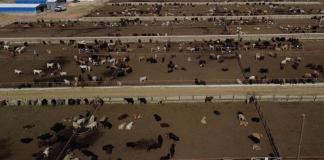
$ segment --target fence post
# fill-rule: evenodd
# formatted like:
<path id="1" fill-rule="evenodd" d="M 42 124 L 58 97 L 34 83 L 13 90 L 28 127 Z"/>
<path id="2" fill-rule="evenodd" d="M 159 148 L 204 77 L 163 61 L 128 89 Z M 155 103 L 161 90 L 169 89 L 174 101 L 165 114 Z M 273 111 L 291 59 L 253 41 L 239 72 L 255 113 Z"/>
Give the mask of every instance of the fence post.
<path id="1" fill-rule="evenodd" d="M 317 97 L 317 95 L 315 95 L 314 98 L 314 103 L 316 101 Z"/>

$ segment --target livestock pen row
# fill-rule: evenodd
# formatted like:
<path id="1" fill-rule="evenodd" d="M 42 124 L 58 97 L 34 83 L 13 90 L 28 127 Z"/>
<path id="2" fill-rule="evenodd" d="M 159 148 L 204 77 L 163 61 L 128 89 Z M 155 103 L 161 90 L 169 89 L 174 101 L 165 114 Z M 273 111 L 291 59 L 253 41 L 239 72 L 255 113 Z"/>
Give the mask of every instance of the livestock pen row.
<path id="1" fill-rule="evenodd" d="M 0 52 L 2 54 L 0 62 L 7 67 L 0 69 L 3 74 L 8 75 L 0 77 L 1 87 L 37 87 L 64 86 L 129 85 L 192 84 L 200 85 L 211 84 L 231 84 L 235 83 L 244 84 L 267 83 L 284 84 L 311 83 L 322 82 L 323 78 L 322 53 L 323 46 L 321 41 L 301 41 L 297 39 L 287 39 L 278 37 L 268 41 L 236 41 L 229 39 L 222 41 L 213 41 L 177 43 L 168 42 L 134 43 L 124 43 L 120 41 L 111 42 L 99 41 L 92 43 L 66 43 L 62 41 L 60 45 L 40 44 L 4 44 Z"/>
<path id="2" fill-rule="evenodd" d="M 180 16 L 241 16 L 264 15 L 279 15 L 314 14 L 322 14 L 322 4 L 310 5 L 284 4 L 272 4 L 258 3 L 252 4 L 246 3 L 246 5 L 230 5 L 222 6 L 210 4 L 203 5 L 187 4 L 189 5 L 181 4 L 177 5 L 176 3 L 174 4 L 169 4 L 163 5 L 159 4 L 145 5 L 119 4 L 105 5 L 100 8 L 96 9 L 87 16 L 90 17 L 98 17 L 121 16 Z"/>
<path id="3" fill-rule="evenodd" d="M 94 22 L 71 21 L 65 22 L 46 22 L 42 20 L 27 23 L 23 22 L 16 22 L 7 26 L 0 28 L 0 34 L 4 37 L 104 37 L 108 36 L 112 37 L 129 36 L 159 36 L 182 35 L 232 35 L 239 34 L 243 35 L 248 34 L 276 34 L 299 33 L 324 33 L 324 28 L 319 19 L 295 19 L 275 20 L 270 18 L 245 20 L 233 20 L 217 19 L 201 20 L 197 18 L 187 20 L 176 20 L 162 22 L 156 21 L 143 21 L 139 19 L 132 20 L 126 19 L 122 19 L 117 22 L 102 22 L 104 21 Z"/>
<path id="4" fill-rule="evenodd" d="M 159 104 L 136 104 L 132 105 L 118 104 L 105 104 L 96 108 L 97 112 L 91 113 L 94 108 L 88 105 L 81 105 L 77 107 L 66 107 L 62 106 L 50 107 L 1 107 L 0 123 L 5 131 L 0 133 L 2 138 L 0 143 L 4 146 L 1 151 L 5 158 L 16 159 L 37 157 L 41 156 L 56 157 L 58 152 L 61 151 L 71 134 L 68 133 L 79 124 L 83 125 L 80 119 L 92 117 L 98 124 L 91 128 L 94 133 L 87 136 L 77 137 L 68 148 L 71 152 L 62 152 L 63 156 L 67 155 L 80 158 L 93 157 L 100 158 L 104 157 L 128 159 L 158 159 L 170 152 L 170 147 L 173 143 L 172 156 L 176 159 L 188 159 L 192 158 L 209 159 L 223 159 L 227 157 L 234 159 L 249 159 L 249 157 L 271 157 L 277 155 L 272 148 L 267 138 L 268 134 L 262 124 L 266 120 L 271 132 L 271 137 L 275 140 L 278 150 L 283 159 L 289 158 L 293 159 L 298 149 L 298 139 L 300 131 L 300 116 L 303 112 L 306 116 L 304 135 L 300 158 L 311 159 L 321 159 L 324 153 L 322 149 L 323 141 L 319 140 L 323 137 L 321 124 L 323 120 L 321 116 L 323 112 L 321 102 L 282 103 L 264 102 L 259 103 L 262 109 L 262 114 L 258 113 L 254 105 L 237 102 L 231 103 L 211 103 Z M 156 137 L 160 138 L 158 147 L 147 147 L 155 142 Z M 282 121 L 286 121 L 290 123 L 283 124 Z"/>

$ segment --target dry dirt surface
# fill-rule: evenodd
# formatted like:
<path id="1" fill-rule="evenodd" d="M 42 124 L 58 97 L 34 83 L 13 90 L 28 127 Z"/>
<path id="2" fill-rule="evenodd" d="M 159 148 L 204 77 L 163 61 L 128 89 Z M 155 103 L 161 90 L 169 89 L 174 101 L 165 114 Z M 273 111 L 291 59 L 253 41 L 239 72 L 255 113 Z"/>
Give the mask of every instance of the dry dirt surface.
<path id="1" fill-rule="evenodd" d="M 98 155 L 99 159 L 115 159 L 120 158 L 124 160 L 148 160 L 157 159 L 168 152 L 172 142 L 164 135 L 169 132 L 173 132 L 180 137 L 180 141 L 176 143 L 175 159 L 181 159 L 200 158 L 198 159 L 221 157 L 239 157 L 266 156 L 272 152 L 266 137 L 262 137 L 260 145 L 262 150 L 256 151 L 252 150 L 253 142 L 247 137 L 252 133 L 257 132 L 265 135 L 262 125 L 259 123 L 250 121 L 252 117 L 258 117 L 253 105 L 246 105 L 241 103 L 225 104 L 227 103 L 213 104 L 201 104 L 171 104 L 159 105 L 155 104 L 139 105 L 105 105 L 98 109 L 96 113 L 97 117 L 107 116 L 113 125 L 112 129 L 105 129 L 99 127 L 97 136 L 88 149 Z M 67 126 L 72 125 L 61 120 L 68 119 L 76 115 L 81 114 L 92 107 L 87 106 L 63 107 L 13 107 L 0 109 L 0 123 L 3 127 L 0 136 L 4 144 L 2 149 L 3 154 L 1 159 L 20 159 L 23 157 L 30 160 L 32 154 L 45 148 L 39 148 L 36 137 L 46 132 L 50 132 L 49 128 L 56 122 L 62 122 Z M 142 139 L 156 138 L 160 133 L 163 137 L 164 141 L 161 149 L 153 150 L 149 152 L 141 149 L 136 150 L 125 147 L 127 142 Z M 236 116 L 238 112 L 243 112 L 247 118 L 248 123 L 247 127 L 240 126 Z M 134 125 L 131 131 L 122 130 L 118 130 L 117 126 L 122 123 L 134 121 Z M 111 144 L 115 147 L 112 154 L 108 156 L 102 149 L 103 145 Z M 35 138 L 30 144 L 22 144 L 19 139 L 28 137 Z M 162 121 L 157 123 L 154 119 L 153 114 L 157 114 L 162 117 Z M 123 120 L 117 120 L 119 116 L 126 113 L 130 116 Z M 85 158 L 80 151 L 75 150 L 75 155 L 82 159 Z M 167 123 L 171 126 L 167 128 L 161 128 L 159 123 Z M 200 122 L 203 116 L 207 116 L 207 125 Z M 28 129 L 23 129 L 22 126 L 34 124 L 35 127 Z M 144 117 L 140 119 L 134 119 L 133 114 L 140 114 Z M 216 115 L 213 113 L 216 109 L 221 115 Z"/>
<path id="2" fill-rule="evenodd" d="M 281 26 L 292 26 L 289 28 L 307 28 L 309 25 L 318 26 L 318 20 L 310 19 L 286 19 L 284 20 L 273 20 L 275 24 L 267 24 L 264 22 L 258 22 L 257 20 L 251 21 L 251 25 L 239 25 L 237 20 L 233 25 L 229 23 L 227 30 L 222 26 L 220 22 L 214 21 L 209 22 L 207 21 L 197 21 L 163 22 L 152 22 L 150 21 L 136 22 L 136 24 L 131 24 L 127 26 L 120 26 L 120 23 L 108 22 L 104 23 L 96 22 L 69 22 L 71 23 L 63 22 L 55 22 L 53 26 L 49 27 L 49 23 L 41 23 L 43 22 L 35 23 L 14 23 L 1 28 L 0 29 L 0 33 L 2 37 L 91 37 L 114 36 L 131 36 L 155 34 L 164 35 L 210 35 L 233 34 L 237 34 L 237 28 L 241 26 L 241 34 L 263 34 L 286 33 L 324 33 L 324 28 L 304 29 L 289 31 L 280 29 Z M 168 26 L 165 25 L 169 22 Z"/>
<path id="3" fill-rule="evenodd" d="M 297 154 L 299 138 L 300 134 L 301 122 L 301 114 L 305 114 L 306 116 L 303 135 L 301 151 L 301 156 L 307 156 L 311 157 L 320 156 L 324 157 L 324 152 L 323 148 L 324 144 L 323 125 L 323 118 L 322 118 L 324 114 L 323 109 L 323 103 L 313 103 L 274 103 L 261 103 L 261 106 L 268 123 L 271 129 L 277 145 L 282 155 L 291 157 L 295 157 Z"/>

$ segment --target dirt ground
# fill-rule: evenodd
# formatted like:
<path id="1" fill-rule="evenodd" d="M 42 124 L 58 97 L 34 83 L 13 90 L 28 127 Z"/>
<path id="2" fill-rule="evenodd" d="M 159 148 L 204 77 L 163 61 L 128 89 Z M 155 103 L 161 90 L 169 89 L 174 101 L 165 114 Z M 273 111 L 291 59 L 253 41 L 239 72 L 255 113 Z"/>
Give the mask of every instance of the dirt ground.
<path id="1" fill-rule="evenodd" d="M 323 103 L 313 103 L 277 103 L 276 104 L 270 103 L 262 103 L 261 106 L 265 116 L 271 129 L 276 143 L 282 155 L 287 156 L 295 157 L 297 153 L 301 124 L 301 114 L 306 114 L 305 125 L 303 136 L 301 151 L 301 156 L 323 156 L 324 154 L 323 145 L 324 147 L 323 126 L 323 118 L 320 118 L 324 115 L 323 108 Z"/>
<path id="2" fill-rule="evenodd" d="M 304 10 L 306 14 L 316 14 L 320 13 L 320 10 L 323 9 L 323 5 L 281 5 L 277 8 L 272 8 L 268 5 L 233 5 L 219 6 L 210 4 L 212 5 L 167 5 L 162 7 L 160 12 L 153 12 L 154 8 L 150 5 L 140 5 L 134 6 L 128 5 L 122 6 L 114 5 L 116 6 L 110 5 L 105 5 L 100 8 L 95 9 L 95 10 L 86 16 L 91 17 L 95 17 L 118 16 L 133 16 L 137 15 L 146 16 L 151 16 L 155 15 L 160 16 L 210 16 L 212 15 L 217 16 L 233 16 L 256 15 L 273 15 L 273 14 L 277 15 L 285 14 L 283 15 L 290 14 L 298 14 L 287 11 L 291 8 L 300 8 Z M 216 8 L 216 12 L 212 12 L 213 8 Z M 251 10 L 252 14 L 248 12 Z M 264 10 L 268 10 L 265 13 Z M 233 12 L 229 11 L 233 10 Z"/>
<path id="3" fill-rule="evenodd" d="M 176 143 L 176 150 L 175 159 L 199 158 L 232 157 L 266 156 L 272 152 L 269 144 L 266 138 L 262 138 L 260 145 L 263 148 L 259 151 L 252 150 L 252 141 L 247 137 L 254 132 L 265 134 L 261 124 L 251 121 L 251 117 L 257 117 L 257 113 L 252 105 L 247 105 L 240 103 L 226 104 L 228 103 L 202 104 L 166 104 L 162 106 L 154 104 L 142 105 L 106 105 L 100 108 L 96 113 L 99 118 L 104 115 L 108 117 L 113 126 L 111 130 L 107 129 L 99 128 L 100 135 L 88 149 L 99 156 L 99 159 L 114 159 L 121 158 L 124 160 L 146 160 L 159 159 L 160 155 L 165 155 L 168 151 L 171 141 L 167 139 L 164 135 L 169 132 L 173 132 L 180 137 L 180 141 Z M 56 122 L 62 122 L 62 120 L 79 114 L 85 111 L 91 107 L 85 106 L 77 107 L 24 107 L 0 108 L 0 123 L 3 127 L 0 136 L 2 140 L 6 145 L 2 147 L 3 152 L 7 150 L 7 155 L 3 156 L 2 159 L 20 159 L 23 157 L 29 159 L 31 154 L 40 150 L 37 146 L 37 141 L 36 137 L 42 133 L 49 132 L 49 128 Z M 164 143 L 161 149 L 148 152 L 145 150 L 135 150 L 125 147 L 126 142 L 138 140 L 142 138 L 154 138 L 159 134 L 163 135 Z M 124 121 L 134 121 L 134 128 L 129 131 L 122 131 L 117 129 L 117 126 Z M 249 123 L 247 127 L 240 126 L 236 116 L 239 111 L 243 112 L 246 116 Z M 154 121 L 153 114 L 157 113 L 162 117 L 162 121 L 170 124 L 170 128 L 161 128 L 158 123 Z M 111 155 L 105 154 L 101 147 L 107 144 L 111 144 L 115 147 Z M 28 144 L 24 144 L 20 143 L 20 138 L 31 137 L 36 139 L 32 143 Z M 121 121 L 116 118 L 125 113 L 129 114 L 130 117 Z M 35 124 L 34 128 L 27 130 L 22 129 L 22 125 Z M 144 118 L 134 120 L 132 114 L 142 114 Z M 207 124 L 204 125 L 199 122 L 203 116 L 207 116 Z M 74 153 L 82 159 L 85 158 L 78 150 Z M 220 111 L 220 115 L 214 115 L 214 110 Z M 66 122 L 63 123 L 70 125 Z"/>
<path id="4" fill-rule="evenodd" d="M 222 63 L 209 59 L 209 54 L 202 51 L 191 53 L 186 51 L 181 53 L 178 52 L 177 44 L 173 44 L 170 51 L 167 53 L 162 52 L 158 53 L 158 63 L 154 64 L 138 61 L 139 56 L 148 57 L 154 56 L 154 53 L 151 53 L 151 48 L 155 48 L 162 44 L 150 43 L 145 43 L 143 48 L 136 48 L 136 44 L 130 44 L 130 48 L 135 49 L 129 53 L 120 52 L 117 56 L 116 51 L 110 54 L 116 58 L 128 55 L 130 59 L 129 65 L 133 67 L 133 72 L 123 77 L 117 78 L 116 81 L 121 81 L 126 85 L 131 85 L 138 84 L 139 77 L 143 76 L 147 76 L 149 84 L 193 84 L 194 78 L 205 80 L 209 84 L 236 83 L 236 79 L 244 79 L 243 75 L 236 59 L 229 59 Z M 6 87 L 14 87 L 21 83 L 37 81 L 48 81 L 52 82 L 56 80 L 63 82 L 63 77 L 53 77 L 48 74 L 56 70 L 46 69 L 46 62 L 59 62 L 63 69 L 69 75 L 64 78 L 73 80 L 73 77 L 81 75 L 80 68 L 74 63 L 73 55 L 79 55 L 78 49 L 64 45 L 29 45 L 23 54 L 12 57 L 6 50 L 0 50 L 0 67 L 0 73 L 7 75 L 0 77 L 1 86 Z M 294 50 L 278 53 L 278 58 L 273 58 L 266 55 L 272 51 L 254 49 L 249 51 L 240 51 L 242 58 L 241 60 L 243 68 L 251 67 L 251 73 L 246 75 L 260 77 L 264 74 L 258 73 L 260 68 L 269 68 L 268 79 L 275 78 L 301 78 L 307 72 L 312 72 L 305 67 L 308 63 L 323 65 L 323 48 L 322 41 L 304 41 L 304 49 Z M 87 80 L 87 75 L 102 77 L 103 82 L 112 79 L 106 73 L 106 65 L 100 66 L 93 66 L 93 71 L 82 74 L 82 77 Z M 280 70 L 279 66 L 281 61 L 286 57 L 290 57 L 294 58 L 298 57 L 302 57 L 302 62 L 298 70 L 293 69 L 290 63 L 287 64 L 284 70 Z M 167 73 L 167 62 L 172 61 L 176 64 L 185 68 L 187 70 L 176 70 L 172 73 Z M 32 73 L 32 69 L 43 69 L 45 76 L 41 77 Z M 196 58 L 198 56 L 207 61 L 206 67 L 200 67 Z M 255 53 L 262 53 L 266 56 L 264 61 L 255 60 Z M 24 74 L 20 76 L 14 74 L 14 69 L 22 70 Z M 40 55 L 38 56 L 33 56 L 34 50 Z M 108 55 L 106 51 L 100 51 L 99 53 Z M 165 63 L 161 62 L 162 57 L 165 57 Z M 172 53 L 176 55 L 175 59 L 171 57 Z M 228 68 L 228 71 L 222 71 L 222 68 Z M 48 54 L 46 50 L 51 50 L 51 54 Z M 191 57 L 192 61 L 187 61 L 188 57 Z M 321 73 L 319 80 L 324 77 Z"/>
<path id="5" fill-rule="evenodd" d="M 280 29 L 280 26 L 286 26 L 288 25 L 296 27 L 306 27 L 309 25 L 318 25 L 318 20 L 304 19 L 301 20 L 297 19 L 286 19 L 284 20 L 275 20 L 273 24 L 268 24 L 256 22 L 256 25 L 229 25 L 227 33 L 224 31 L 224 27 L 218 24 L 218 22 L 210 22 L 204 21 L 196 22 L 186 21 L 178 23 L 174 23 L 168 26 L 162 26 L 162 24 L 167 22 L 157 22 L 143 21 L 142 24 L 132 25 L 125 27 L 112 27 L 109 25 L 98 25 L 98 23 L 84 22 L 78 22 L 72 27 L 62 27 L 63 23 L 56 23 L 54 27 L 46 27 L 42 24 L 32 23 L 33 27 L 26 27 L 27 24 L 20 24 L 16 23 L 8 25 L 0 29 L 1 36 L 6 37 L 72 37 L 117 36 L 133 36 L 151 33 L 162 35 L 208 35 L 231 34 L 237 34 L 237 27 L 241 27 L 242 34 L 255 34 L 286 33 L 290 32 Z M 306 32 L 316 32 L 320 33 L 324 32 L 324 28 L 319 28 L 315 30 L 306 30 Z M 259 27 L 259 30 L 254 29 Z"/>

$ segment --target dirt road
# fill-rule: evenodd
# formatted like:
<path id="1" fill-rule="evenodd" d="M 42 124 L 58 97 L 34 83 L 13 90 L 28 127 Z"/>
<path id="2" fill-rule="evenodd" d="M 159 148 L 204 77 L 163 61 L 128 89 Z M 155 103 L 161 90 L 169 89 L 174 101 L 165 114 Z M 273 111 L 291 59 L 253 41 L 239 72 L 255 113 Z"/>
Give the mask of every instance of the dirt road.
<path id="1" fill-rule="evenodd" d="M 292 95 L 296 96 L 301 95 L 324 95 L 324 84 L 318 84 L 314 85 L 311 84 L 307 85 L 248 85 L 244 86 L 236 85 L 226 85 L 204 86 L 134 86 L 112 87 L 88 87 L 82 88 L 78 87 L 74 88 L 46 88 L 24 89 L 0 89 L 0 99 L 10 98 L 11 99 L 17 99 L 21 98 L 25 99 L 46 98 L 55 98 L 78 97 L 83 98 L 98 97 L 114 97 L 137 96 L 154 96 L 158 97 L 169 96 L 189 96 L 196 95 L 194 96 L 219 95 L 245 95 L 249 94 L 264 95 Z"/>

